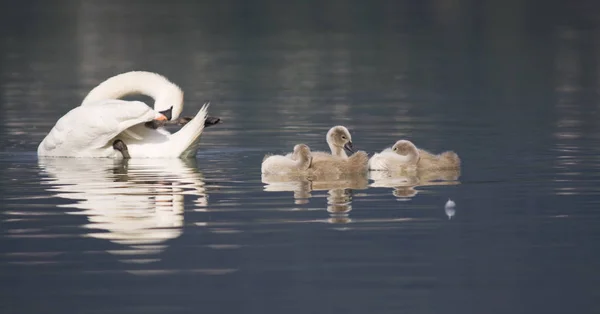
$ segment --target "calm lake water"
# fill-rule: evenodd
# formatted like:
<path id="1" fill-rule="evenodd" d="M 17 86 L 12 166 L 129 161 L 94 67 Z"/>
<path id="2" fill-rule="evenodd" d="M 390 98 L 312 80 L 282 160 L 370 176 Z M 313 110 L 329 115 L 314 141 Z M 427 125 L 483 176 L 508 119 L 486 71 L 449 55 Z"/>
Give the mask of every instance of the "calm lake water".
<path id="1" fill-rule="evenodd" d="M 0 313 L 398 313 L 600 313 L 600 27 L 592 0 L 536 7 L 526 0 L 475 5 L 470 1 L 258 1 L 210 1 L 199 4 L 189 1 L 29 1 L 0 4 L 0 171 Z M 37 159 L 36 147 L 60 116 L 79 104 L 88 91 L 107 77 L 133 69 L 160 72 L 185 90 L 185 115 L 195 114 L 205 100 L 211 100 L 210 113 L 225 122 L 204 132 L 197 158 L 189 160 L 136 160 Z M 326 150 L 325 132 L 338 123 L 350 129 L 355 147 L 373 154 L 404 137 L 431 151 L 455 150 L 464 163 L 459 177 L 449 175 L 442 181 L 416 177 L 389 179 L 373 175 L 367 180 L 267 184 L 261 179 L 260 164 L 265 153 L 290 152 L 294 144 L 305 143 L 315 150 Z M 457 202 L 454 209 L 444 208 L 448 198 Z"/>

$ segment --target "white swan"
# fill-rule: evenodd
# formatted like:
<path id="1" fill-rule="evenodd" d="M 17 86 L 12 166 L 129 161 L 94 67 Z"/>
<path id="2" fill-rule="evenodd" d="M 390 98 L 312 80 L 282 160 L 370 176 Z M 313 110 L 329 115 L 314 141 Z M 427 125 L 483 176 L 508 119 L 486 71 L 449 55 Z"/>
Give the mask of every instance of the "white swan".
<path id="1" fill-rule="evenodd" d="M 111 77 L 93 89 L 86 97 L 80 106 L 73 109 L 58 120 L 56 124 L 40 144 L 38 148 L 38 156 L 61 157 L 101 157 L 116 158 L 125 157 L 130 158 L 185 157 L 194 156 L 198 147 L 199 138 L 203 131 L 207 114 L 208 104 L 204 104 L 195 117 L 174 134 L 161 127 L 147 127 L 146 122 L 161 124 L 168 120 L 176 121 L 183 108 L 183 93 L 180 88 L 161 75 L 151 72 L 133 71 Z M 155 99 L 154 110 L 141 101 L 127 101 L 117 99 L 130 94 L 145 94 Z M 118 143 L 124 145 L 114 146 Z"/>

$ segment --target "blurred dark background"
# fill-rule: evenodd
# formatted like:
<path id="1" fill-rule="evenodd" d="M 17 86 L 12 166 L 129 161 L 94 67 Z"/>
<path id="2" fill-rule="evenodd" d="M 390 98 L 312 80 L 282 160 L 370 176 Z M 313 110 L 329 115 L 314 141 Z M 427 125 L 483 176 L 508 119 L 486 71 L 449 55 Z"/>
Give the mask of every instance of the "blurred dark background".
<path id="1" fill-rule="evenodd" d="M 460 120 L 468 114 L 473 122 L 490 123 L 506 129 L 507 124 L 525 137 L 531 132 L 547 132 L 566 111 L 585 120 L 597 118 L 600 43 L 598 2 L 589 0 L 569 1 L 480 1 L 458 0 L 413 1 L 149 1 L 2 1 L 0 24 L 0 87 L 0 106 L 10 113 L 12 108 L 65 108 L 48 113 L 50 120 L 55 120 L 79 102 L 91 88 L 109 76 L 134 69 L 142 69 L 161 73 L 180 85 L 186 92 L 187 108 L 196 108 L 207 98 L 220 105 L 218 114 L 229 118 L 230 126 L 246 123 L 266 115 L 277 117 L 291 114 L 273 112 L 272 105 L 325 111 L 331 115 L 347 112 L 368 117 L 354 127 L 366 126 L 370 115 L 420 117 L 438 113 L 448 121 Z"/>

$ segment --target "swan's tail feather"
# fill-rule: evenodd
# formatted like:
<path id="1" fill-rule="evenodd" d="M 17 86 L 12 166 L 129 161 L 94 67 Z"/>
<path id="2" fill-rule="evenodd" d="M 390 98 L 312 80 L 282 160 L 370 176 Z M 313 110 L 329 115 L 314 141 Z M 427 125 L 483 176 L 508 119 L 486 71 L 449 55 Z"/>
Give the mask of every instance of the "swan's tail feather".
<path id="1" fill-rule="evenodd" d="M 199 111 L 196 116 L 177 132 L 171 135 L 171 148 L 173 153 L 179 157 L 185 158 L 195 154 L 199 143 L 199 139 L 203 131 L 206 117 L 208 113 L 208 109 L 210 102 L 206 102 Z"/>

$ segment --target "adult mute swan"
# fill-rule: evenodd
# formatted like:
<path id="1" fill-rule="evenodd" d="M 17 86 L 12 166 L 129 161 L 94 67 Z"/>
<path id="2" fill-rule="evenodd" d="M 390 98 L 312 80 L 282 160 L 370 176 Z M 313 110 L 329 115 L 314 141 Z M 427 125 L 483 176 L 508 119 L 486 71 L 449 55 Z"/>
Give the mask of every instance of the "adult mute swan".
<path id="1" fill-rule="evenodd" d="M 195 156 L 204 127 L 219 123 L 221 119 L 207 117 L 208 103 L 204 104 L 194 118 L 178 118 L 183 108 L 183 92 L 178 86 L 159 74 L 141 71 L 133 71 L 114 76 L 101 83 L 88 94 L 80 106 L 73 109 L 60 118 L 38 147 L 38 156 L 62 157 L 150 158 Z M 154 99 L 154 108 L 150 108 L 144 102 L 119 100 L 118 98 L 134 94 L 146 94 Z M 178 132 L 171 133 L 161 126 L 176 123 L 185 124 Z"/>

